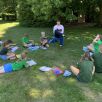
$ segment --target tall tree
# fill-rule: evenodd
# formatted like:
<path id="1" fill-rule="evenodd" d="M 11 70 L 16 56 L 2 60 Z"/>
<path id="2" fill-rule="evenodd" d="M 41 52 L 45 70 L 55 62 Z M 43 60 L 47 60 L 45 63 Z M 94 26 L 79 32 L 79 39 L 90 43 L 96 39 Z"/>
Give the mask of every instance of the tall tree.
<path id="1" fill-rule="evenodd" d="M 101 25 L 102 27 L 102 0 L 98 0 L 96 1 L 99 7 L 99 25 Z"/>

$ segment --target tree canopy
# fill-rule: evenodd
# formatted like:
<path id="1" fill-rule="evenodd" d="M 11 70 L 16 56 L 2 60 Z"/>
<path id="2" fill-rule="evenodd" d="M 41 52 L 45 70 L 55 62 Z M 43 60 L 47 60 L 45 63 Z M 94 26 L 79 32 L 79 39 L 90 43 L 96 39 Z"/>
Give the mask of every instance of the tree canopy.
<path id="1" fill-rule="evenodd" d="M 0 10 L 2 18 L 5 20 L 6 17 L 6 20 L 10 20 L 9 18 L 11 17 L 13 19 L 11 15 L 15 16 L 15 18 L 19 21 L 21 25 L 30 26 L 36 25 L 35 26 L 45 25 L 54 24 L 52 23 L 58 19 L 60 19 L 63 23 L 80 22 L 78 23 L 88 22 L 92 22 L 97 23 L 101 25 L 102 25 L 102 0 L 11 0 L 3 1 L 5 0 L 0 0 Z"/>

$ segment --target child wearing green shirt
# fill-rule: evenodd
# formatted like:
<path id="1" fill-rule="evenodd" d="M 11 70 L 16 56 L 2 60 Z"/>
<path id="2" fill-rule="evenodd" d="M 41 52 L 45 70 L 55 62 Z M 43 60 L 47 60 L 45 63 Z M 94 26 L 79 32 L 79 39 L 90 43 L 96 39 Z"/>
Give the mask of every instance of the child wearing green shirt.
<path id="1" fill-rule="evenodd" d="M 88 49 L 93 52 L 95 53 L 99 52 L 99 47 L 102 43 L 102 35 L 97 35 L 95 39 L 94 38 L 93 43 L 88 46 Z"/>
<path id="2" fill-rule="evenodd" d="M 14 71 L 19 70 L 23 68 L 25 68 L 29 66 L 27 63 L 27 56 L 28 52 L 27 51 L 23 51 L 19 56 L 19 58 L 17 55 L 18 61 L 12 63 L 4 64 L 4 65 L 0 67 L 0 73 L 6 73 Z"/>
<path id="3" fill-rule="evenodd" d="M 29 38 L 28 34 L 24 34 L 23 38 L 22 39 L 22 43 L 24 47 L 28 47 L 34 45 L 34 41 L 29 39 Z"/>
<path id="4" fill-rule="evenodd" d="M 82 57 L 80 62 L 78 63 L 77 67 L 73 66 L 74 65 L 70 66 L 70 68 L 73 74 L 77 76 L 78 80 L 82 82 L 88 82 L 92 81 L 93 76 L 95 71 L 95 68 L 93 62 L 89 59 L 91 59 L 89 54 L 90 53 L 86 52 L 83 57 Z"/>
<path id="5" fill-rule="evenodd" d="M 93 56 L 95 67 L 95 72 L 100 73 L 102 73 L 102 43 L 99 47 L 99 52 L 94 54 Z"/>
<path id="6" fill-rule="evenodd" d="M 15 62 L 11 63 L 5 64 L 4 65 L 0 67 L 0 74 L 5 73 L 7 73 L 18 70 L 28 67 L 27 61 L 26 60 L 22 60 L 20 61 Z"/>

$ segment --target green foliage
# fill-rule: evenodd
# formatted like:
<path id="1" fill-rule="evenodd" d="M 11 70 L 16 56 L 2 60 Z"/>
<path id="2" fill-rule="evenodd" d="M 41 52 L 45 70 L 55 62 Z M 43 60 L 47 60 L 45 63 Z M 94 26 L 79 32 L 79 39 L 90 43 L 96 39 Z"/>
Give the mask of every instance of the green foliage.
<path id="1" fill-rule="evenodd" d="M 29 68 L 24 69 L 14 72 L 6 74 L 1 74 L 0 77 L 0 102 L 101 102 L 102 88 L 102 73 L 98 74 L 95 73 L 95 75 L 94 80 L 90 83 L 86 83 L 88 84 L 78 82 L 76 78 L 74 76 L 72 77 L 64 78 L 63 75 L 57 77 L 51 72 L 53 71 L 46 73 L 40 72 L 39 69 L 42 66 L 48 66 L 50 67 L 57 66 L 64 70 L 70 68 L 68 67 L 72 64 L 76 64 L 80 58 L 82 53 L 83 53 L 81 49 L 83 45 L 86 45 L 92 42 L 92 40 L 97 33 L 101 34 L 102 30 L 101 28 L 82 26 L 78 26 L 76 27 L 66 27 L 65 30 L 65 35 L 66 35 L 65 39 L 65 43 L 64 47 L 60 48 L 58 43 L 54 44 L 56 45 L 51 44 L 48 50 L 44 50 L 30 51 L 28 54 L 28 58 L 35 59 L 33 60 L 37 62 L 37 65 Z M 26 49 L 20 46 L 22 44 L 21 39 L 24 33 L 28 33 L 30 38 L 31 39 L 40 44 L 39 40 L 40 38 L 40 34 L 41 30 L 46 32 L 48 37 L 52 37 L 52 28 L 40 28 L 42 27 L 35 28 L 31 28 L 21 27 L 17 25 L 19 24 L 14 22 L 12 23 L 6 23 L 0 24 L 0 29 L 2 37 L 0 38 L 3 40 L 10 39 L 14 41 L 20 48 L 15 54 L 19 54 Z M 13 62 L 9 60 L 5 62 L 0 60 L 1 65 L 2 63 Z M 92 98 L 95 97 L 95 99 Z"/>
<path id="2" fill-rule="evenodd" d="M 16 20 L 16 2 L 17 4 L 16 0 L 5 0 L 7 1 L 1 0 L 0 3 L 0 7 L 1 15 L 4 21 L 5 20 L 9 21 L 12 20 Z"/>
<path id="3" fill-rule="evenodd" d="M 62 0 L 29 0 L 31 1 L 27 0 L 26 3 L 30 5 L 31 5 L 31 9 L 30 7 L 28 11 L 27 7 L 28 8 L 24 1 L 21 2 L 23 3 L 19 3 L 18 18 L 20 22 L 24 21 L 25 22 L 26 20 L 23 20 L 26 18 L 25 15 L 25 13 L 29 11 L 29 13 L 32 12 L 31 14 L 33 14 L 29 16 L 28 16 L 27 20 L 28 20 L 31 18 L 29 17 L 31 16 L 32 19 L 33 17 L 33 20 L 29 20 L 34 22 L 32 23 L 37 26 L 41 26 L 41 25 L 45 26 L 45 25 L 49 26 L 47 25 L 51 26 L 57 19 L 61 19 L 64 23 L 66 20 L 70 20 L 68 16 L 68 14 L 72 14 L 73 13 L 68 11 L 70 11 L 69 5 L 70 7 L 71 0 L 66 0 L 68 1 Z M 72 19 L 73 21 L 73 17 L 72 15 Z M 26 14 L 27 15 L 28 15 L 30 14 Z M 21 13 L 22 12 L 24 13 Z"/>
<path id="4" fill-rule="evenodd" d="M 3 1 L 5 0 L 0 0 L 0 12 L 4 15 L 1 17 L 8 19 L 11 14 L 15 15 L 16 16 L 17 14 L 18 21 L 19 19 L 21 25 L 30 26 L 52 26 L 55 22 L 58 18 L 59 19 L 64 23 L 76 21 L 80 14 L 85 16 L 86 22 L 97 22 L 101 24 L 102 22 L 102 0 L 9 0 Z M 16 8 L 17 6 L 17 10 Z"/>
<path id="5" fill-rule="evenodd" d="M 18 3 L 17 10 L 17 16 L 19 21 L 21 25 L 26 26 L 32 26 L 33 24 L 33 19 L 34 21 L 33 17 L 34 19 L 33 15 L 34 15 L 31 9 L 31 5 L 26 2 L 26 0 L 22 0 L 22 1 Z"/>

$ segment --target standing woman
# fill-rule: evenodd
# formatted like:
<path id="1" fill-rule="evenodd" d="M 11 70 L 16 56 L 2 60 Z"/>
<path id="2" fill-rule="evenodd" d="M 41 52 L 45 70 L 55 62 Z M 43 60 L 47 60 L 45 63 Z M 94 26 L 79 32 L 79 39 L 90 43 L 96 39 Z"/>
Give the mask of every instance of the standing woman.
<path id="1" fill-rule="evenodd" d="M 55 23 L 57 23 L 53 28 L 54 38 L 52 40 L 51 39 L 49 43 L 60 42 L 60 46 L 63 46 L 64 44 L 64 37 L 63 39 L 64 31 L 64 26 L 62 25 L 61 24 L 60 20 L 56 20 L 58 21 Z"/>

